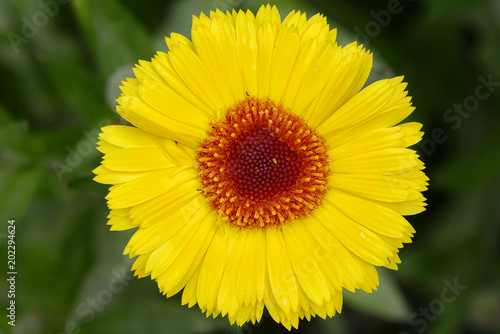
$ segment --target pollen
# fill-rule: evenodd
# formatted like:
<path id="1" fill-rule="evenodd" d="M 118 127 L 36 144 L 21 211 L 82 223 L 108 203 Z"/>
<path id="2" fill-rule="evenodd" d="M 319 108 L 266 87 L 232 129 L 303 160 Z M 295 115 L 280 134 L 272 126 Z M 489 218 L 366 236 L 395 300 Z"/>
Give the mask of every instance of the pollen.
<path id="1" fill-rule="evenodd" d="M 330 172 L 328 154 L 324 139 L 298 116 L 269 100 L 260 100 L 250 97 L 227 110 L 224 120 L 213 124 L 197 151 L 198 168 L 206 199 L 217 213 L 226 218 L 229 223 L 244 228 L 264 228 L 276 226 L 307 217 L 322 201 L 327 189 L 327 180 Z"/>

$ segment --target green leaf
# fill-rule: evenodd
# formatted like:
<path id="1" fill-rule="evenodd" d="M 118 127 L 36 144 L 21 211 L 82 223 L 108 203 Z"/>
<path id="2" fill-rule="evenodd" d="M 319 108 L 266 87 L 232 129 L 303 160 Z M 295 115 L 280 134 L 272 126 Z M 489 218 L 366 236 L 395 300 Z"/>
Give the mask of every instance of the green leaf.
<path id="1" fill-rule="evenodd" d="M 172 333 L 179 334 L 250 333 L 251 328 L 242 329 L 235 325 L 231 326 L 228 318 L 219 316 L 214 319 L 203 314 L 197 305 L 190 308 L 181 305 L 180 298 L 173 297 L 169 299 L 159 293 L 155 282 L 146 282 L 147 278 L 138 282 L 135 277 L 124 292 L 115 296 L 116 302 L 112 303 L 108 309 L 101 313 L 96 313 L 95 319 L 82 327 L 86 333 L 104 333 L 111 334 L 134 333 Z M 152 285 L 151 289 L 142 289 L 145 291 L 139 291 L 134 287 L 138 285 Z"/>
<path id="2" fill-rule="evenodd" d="M 18 170 L 18 166 L 7 165 L 6 167 L 2 161 L 1 168 L 4 172 L 1 174 L 0 183 L 2 191 L 0 195 L 0 216 L 18 219 L 19 217 L 23 217 L 35 194 L 42 176 L 41 170 L 38 166 L 32 167 L 28 167 Z"/>
<path id="3" fill-rule="evenodd" d="M 11 116 L 6 108 L 1 104 L 0 105 L 0 124 L 4 124 L 8 122 L 13 120 L 12 116 Z"/>
<path id="4" fill-rule="evenodd" d="M 149 59 L 153 56 L 153 52 L 147 31 L 120 2 L 113 0 L 104 1 L 92 0 L 74 0 L 71 3 L 73 9 L 90 47 L 91 51 L 103 77 L 106 78 L 116 70 L 120 65 L 136 63 L 138 59 Z"/>
<path id="5" fill-rule="evenodd" d="M 114 296 L 122 291 L 129 283 L 133 279 L 130 270 L 132 265 L 127 256 L 122 255 L 123 248 L 126 243 L 126 236 L 130 237 L 130 233 L 120 233 L 122 234 L 106 235 L 106 241 L 100 242 L 100 250 L 97 261 L 94 265 L 88 272 L 86 277 L 82 280 L 79 292 L 74 299 L 69 313 L 68 322 L 74 322 L 77 326 L 91 321 L 96 313 L 103 311 L 112 301 Z M 96 306 L 90 304 L 94 301 Z"/>
<path id="6" fill-rule="evenodd" d="M 449 18 L 450 15 L 453 15 L 460 11 L 470 11 L 479 4 L 487 2 L 487 0 L 441 0 L 439 1 L 433 1 L 429 2 L 429 17 L 437 19 Z"/>
<path id="7" fill-rule="evenodd" d="M 472 190 L 482 187 L 486 188 L 498 178 L 498 172 L 500 169 L 500 157 L 498 154 L 498 145 L 500 142 L 500 133 L 489 134 L 484 130 L 480 140 L 468 137 L 467 141 L 477 140 L 479 148 L 475 151 L 470 153 L 461 152 L 449 157 L 444 163 L 435 168 L 436 177 L 434 181 L 435 186 L 445 188 L 454 191 L 470 192 Z M 483 144 L 483 141 L 487 142 Z"/>
<path id="8" fill-rule="evenodd" d="M 26 135 L 28 127 L 27 121 L 17 121 L 15 122 L 10 122 L 0 127 L 0 149 L 4 149 L 9 147 L 13 147 L 17 143 L 18 143 L 20 139 Z"/>
<path id="9" fill-rule="evenodd" d="M 370 294 L 365 293 L 361 291 L 354 293 L 347 291 L 344 292 L 344 299 L 346 304 L 358 310 L 379 318 L 390 321 L 399 322 L 406 321 L 410 312 L 409 304 L 402 292 L 401 288 L 391 273 L 386 270 L 382 269 L 378 270 L 380 283 L 378 290 Z"/>
<path id="10" fill-rule="evenodd" d="M 113 115 L 112 111 L 106 106 L 103 87 L 89 74 L 87 70 L 77 64 L 50 60 L 42 60 L 44 67 L 52 81 L 61 95 L 71 107 L 75 108 L 85 118 L 88 123 L 91 123 Z"/>

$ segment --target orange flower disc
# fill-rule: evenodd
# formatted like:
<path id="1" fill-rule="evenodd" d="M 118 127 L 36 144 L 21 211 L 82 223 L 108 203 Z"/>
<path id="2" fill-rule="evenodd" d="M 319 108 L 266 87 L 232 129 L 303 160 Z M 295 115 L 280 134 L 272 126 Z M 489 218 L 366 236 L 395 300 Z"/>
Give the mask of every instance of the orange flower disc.
<path id="1" fill-rule="evenodd" d="M 206 197 L 213 208 L 220 214 L 226 217 L 231 224 L 245 228 L 265 228 L 282 224 L 309 215 L 321 202 L 326 192 L 327 179 L 330 171 L 328 154 L 324 139 L 298 116 L 291 113 L 282 106 L 276 104 L 270 100 L 260 100 L 250 97 L 228 110 L 224 120 L 214 124 L 206 139 L 202 141 L 197 153 L 198 168 Z"/>

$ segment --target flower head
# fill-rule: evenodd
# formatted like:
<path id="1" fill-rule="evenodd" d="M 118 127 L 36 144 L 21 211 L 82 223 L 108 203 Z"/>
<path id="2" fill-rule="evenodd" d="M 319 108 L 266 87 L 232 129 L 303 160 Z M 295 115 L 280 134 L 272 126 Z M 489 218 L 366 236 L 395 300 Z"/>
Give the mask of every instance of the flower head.
<path id="1" fill-rule="evenodd" d="M 399 248 L 411 241 L 414 230 L 403 216 L 422 212 L 425 206 L 423 194 L 428 181 L 417 153 L 408 147 L 420 141 L 422 134 L 419 123 L 398 124 L 414 110 L 401 77 L 378 81 L 363 88 L 372 66 L 372 55 L 356 42 L 343 47 L 336 44 L 336 30 L 330 30 L 325 17 L 318 14 L 308 19 L 301 12 L 292 12 L 282 22 L 277 8 L 262 6 L 255 17 L 250 11 L 215 12 L 193 18 L 192 41 L 176 33 L 166 39 L 170 52 L 157 54 L 150 62 L 140 61 L 134 70 L 136 77 L 124 81 L 117 112 L 134 126 L 106 126 L 100 135 L 99 150 L 105 154 L 102 163 L 95 171 L 97 182 L 112 185 L 107 199 L 110 210 L 109 221 L 112 230 L 137 229 L 124 250 L 131 257 L 137 257 L 132 269 L 138 277 L 151 276 L 168 298 L 182 290 L 182 304 L 197 305 L 208 315 L 221 315 L 238 324 L 260 321 L 265 307 L 274 319 L 288 328 L 297 327 L 299 318 L 332 316 L 342 308 L 342 289 L 371 291 L 378 286 L 377 265 L 397 270 Z"/>

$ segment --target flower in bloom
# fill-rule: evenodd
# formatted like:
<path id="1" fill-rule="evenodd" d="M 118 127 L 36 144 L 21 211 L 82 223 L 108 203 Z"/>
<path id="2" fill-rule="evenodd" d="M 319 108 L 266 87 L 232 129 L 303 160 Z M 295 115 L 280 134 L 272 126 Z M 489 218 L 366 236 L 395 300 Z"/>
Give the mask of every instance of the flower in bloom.
<path id="1" fill-rule="evenodd" d="M 196 304 L 209 316 L 228 316 L 231 323 L 258 322 L 266 308 L 273 319 L 289 329 L 304 318 L 332 316 L 342 308 L 342 289 L 371 291 L 378 286 L 377 265 L 397 270 L 399 248 L 411 241 L 414 230 L 404 217 L 424 211 L 424 192 L 428 179 L 423 172 L 424 166 L 415 151 L 407 148 L 422 140 L 421 123 L 400 123 L 414 110 L 401 77 L 377 81 L 364 87 L 372 65 L 372 54 L 356 43 L 341 47 L 336 42 L 336 30 L 330 30 L 325 17 L 318 14 L 307 19 L 304 13 L 292 12 L 282 21 L 277 9 L 268 5 L 260 8 L 256 16 L 249 11 L 213 12 L 194 17 L 190 40 L 176 33 L 166 39 L 169 53 L 159 52 L 150 62 L 142 61 L 134 68 L 135 76 L 124 81 L 117 112 L 134 126 L 111 125 L 103 128 L 98 148 L 104 155 L 102 163 L 95 171 L 97 182 L 112 185 L 106 198 L 110 210 L 109 221 L 112 230 L 136 229 L 124 251 L 136 260 L 132 269 L 138 277 L 149 276 L 156 281 L 161 292 L 169 297 L 182 291 L 182 303 L 191 307 Z"/>

